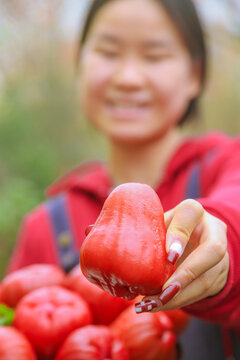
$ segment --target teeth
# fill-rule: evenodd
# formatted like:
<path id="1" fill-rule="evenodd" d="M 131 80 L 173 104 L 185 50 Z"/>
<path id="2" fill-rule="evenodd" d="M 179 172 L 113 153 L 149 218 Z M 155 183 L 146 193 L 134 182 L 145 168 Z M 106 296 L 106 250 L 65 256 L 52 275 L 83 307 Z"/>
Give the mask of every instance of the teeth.
<path id="1" fill-rule="evenodd" d="M 136 108 L 144 105 L 141 105 L 143 104 L 137 101 L 136 102 L 134 101 L 126 101 L 128 102 L 122 101 L 111 101 L 112 106 L 124 108 Z"/>
<path id="2" fill-rule="evenodd" d="M 117 103 L 119 104 L 113 104 L 113 107 L 117 109 L 133 109 L 133 110 L 141 108 L 139 107 L 141 106 L 134 104 L 121 104 Z"/>

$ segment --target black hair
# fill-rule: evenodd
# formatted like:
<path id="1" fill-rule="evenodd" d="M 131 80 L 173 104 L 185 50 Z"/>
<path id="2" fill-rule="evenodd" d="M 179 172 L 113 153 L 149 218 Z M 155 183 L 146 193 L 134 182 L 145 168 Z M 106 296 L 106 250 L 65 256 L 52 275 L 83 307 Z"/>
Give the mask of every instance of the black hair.
<path id="1" fill-rule="evenodd" d="M 180 33 L 193 62 L 197 65 L 200 73 L 201 89 L 200 93 L 204 87 L 206 81 L 207 67 L 207 51 L 204 36 L 204 31 L 195 7 L 192 0 L 152 0 L 162 5 L 169 16 L 173 21 Z M 82 30 L 77 53 L 77 60 L 80 58 L 81 49 L 86 41 L 90 28 L 97 13 L 104 5 L 116 0 L 93 0 L 88 12 L 85 23 Z M 187 109 L 179 124 L 180 125 L 192 118 L 196 118 L 199 112 L 198 106 L 200 94 L 194 99 L 191 100 Z"/>

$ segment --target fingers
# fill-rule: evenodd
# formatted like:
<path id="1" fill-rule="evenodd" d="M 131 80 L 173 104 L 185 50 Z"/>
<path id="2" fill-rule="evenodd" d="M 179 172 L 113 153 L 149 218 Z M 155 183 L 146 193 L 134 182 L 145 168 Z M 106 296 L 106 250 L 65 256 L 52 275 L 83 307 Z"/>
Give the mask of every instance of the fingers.
<path id="1" fill-rule="evenodd" d="M 203 299 L 209 296 L 212 296 L 219 292 L 224 286 L 227 280 L 229 259 L 227 252 L 221 262 L 216 265 L 216 266 L 200 276 L 187 286 L 174 297 L 167 303 L 163 305 L 158 296 L 152 296 L 151 298 L 152 309 L 155 311 L 163 310 L 165 311 L 187 306 L 198 301 Z M 142 299 L 142 303 L 144 303 L 145 299 L 151 299 L 147 297 Z"/>
<path id="2" fill-rule="evenodd" d="M 224 227 L 219 225 L 215 223 L 214 217 L 206 213 L 207 220 L 208 224 L 207 229 L 203 230 L 201 237 L 199 246 L 192 252 L 188 255 L 186 259 L 182 262 L 174 273 L 168 280 L 165 284 L 163 288 L 164 289 L 170 284 L 176 281 L 180 282 L 181 286 L 184 287 L 209 269 L 216 265 L 224 257 L 226 250 L 227 244 L 226 231 Z"/>
<path id="3" fill-rule="evenodd" d="M 171 263 L 175 264 L 178 259 L 183 253 L 186 246 L 190 238 L 193 231 L 196 227 L 200 221 L 204 214 L 204 210 L 200 203 L 194 200 L 189 199 L 185 200 L 165 215 L 165 222 L 167 227 L 166 242 L 166 250 L 168 254 L 168 259 Z"/>
<path id="4" fill-rule="evenodd" d="M 225 255 L 227 247 L 227 243 L 226 228 L 220 221 L 211 215 L 206 212 L 205 215 L 205 223 L 203 227 L 203 232 L 202 232 L 199 246 L 187 256 L 185 260 L 181 263 L 177 269 L 164 285 L 162 294 L 160 295 L 165 303 L 164 294 L 165 296 L 164 290 L 168 288 L 168 286 L 174 283 L 178 283 L 181 289 L 183 289 L 200 276 L 212 268 L 222 260 Z"/>
<path id="5" fill-rule="evenodd" d="M 190 226 L 190 233 L 193 233 L 192 237 L 196 236 L 199 238 L 191 240 L 199 245 L 186 257 L 173 274 L 164 285 L 161 294 L 155 296 L 144 298 L 140 306 L 144 305 L 144 300 L 148 300 L 155 301 L 151 304 L 154 311 L 171 309 L 188 305 L 201 299 L 207 296 L 214 295 L 222 289 L 226 282 L 229 266 L 227 247 L 226 225 L 218 219 L 205 211 L 204 216 L 199 215 L 201 218 L 201 223 L 197 225 L 198 231 L 194 231 Z M 169 227 L 172 225 L 175 214 L 172 214 L 172 219 L 169 223 Z M 198 223 L 197 216 L 195 216 L 195 223 Z"/>
<path id="6" fill-rule="evenodd" d="M 222 261 L 205 273 L 201 275 L 191 283 L 183 289 L 177 293 L 174 297 L 165 304 L 163 304 L 161 300 L 159 295 L 155 295 L 150 297 L 144 297 L 141 302 L 135 304 L 136 310 L 137 313 L 146 312 L 152 312 L 173 310 L 174 309 L 184 307 L 210 296 L 214 295 L 221 291 L 225 284 L 227 280 L 228 273 L 229 257 L 227 252 L 222 260 Z"/>

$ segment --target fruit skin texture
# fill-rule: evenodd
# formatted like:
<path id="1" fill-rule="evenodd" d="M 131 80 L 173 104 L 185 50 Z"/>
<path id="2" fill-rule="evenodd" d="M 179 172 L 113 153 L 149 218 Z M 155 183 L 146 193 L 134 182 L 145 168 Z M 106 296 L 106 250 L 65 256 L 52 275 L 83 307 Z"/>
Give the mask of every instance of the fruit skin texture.
<path id="1" fill-rule="evenodd" d="M 12 327 L 4 326 L 0 326 L 0 359 L 3 360 L 37 360 L 37 359 L 31 344 L 29 342 L 25 336 L 16 329 Z"/>
<path id="2" fill-rule="evenodd" d="M 145 184 L 135 183 L 126 183 L 115 188 L 108 197 L 105 202 L 101 212 L 94 226 L 84 241 L 80 253 L 80 263 L 83 273 L 87 279 L 101 287 L 106 291 L 113 295 L 128 299 L 132 299 L 138 295 L 151 295 L 159 293 L 163 285 L 170 276 L 174 272 L 175 268 L 167 259 L 167 255 L 165 247 L 166 228 L 164 222 L 164 215 L 161 203 L 155 191 L 149 186 Z"/>
<path id="3" fill-rule="evenodd" d="M 114 360 L 130 360 L 128 351 L 124 345 L 120 340 L 115 338 L 113 334 L 110 331 L 108 327 L 100 325 L 90 325 L 81 329 L 77 329 L 70 334 L 60 348 L 55 360 Z"/>
<path id="4" fill-rule="evenodd" d="M 61 285 L 63 284 L 66 276 L 63 270 L 55 265 L 47 264 L 33 264 L 13 272 L 5 277 L 2 282 L 1 297 L 3 302 L 9 306 L 14 308 L 22 297 L 28 293 L 36 289 L 44 286 Z"/>
<path id="5" fill-rule="evenodd" d="M 132 304 L 132 301 L 128 301 L 120 298 L 116 298 L 92 283 L 83 275 L 79 265 L 71 270 L 66 278 L 65 285 L 67 288 L 75 292 L 85 299 L 90 307 L 93 314 L 95 324 L 102 324 L 107 325 L 113 321 L 122 311 Z"/>
<path id="6" fill-rule="evenodd" d="M 164 312 L 148 313 L 136 314 L 133 306 L 131 306 L 119 315 L 119 316 L 110 326 L 110 328 L 115 335 L 123 342 L 129 351 L 131 360 L 177 360 L 176 345 L 176 336 L 173 330 L 173 325 L 170 319 Z"/>
<path id="7" fill-rule="evenodd" d="M 92 315 L 88 305 L 79 295 L 58 286 L 47 287 L 43 287 L 28 294 L 20 301 L 16 308 L 14 323 L 14 326 L 24 333 L 34 347 L 38 355 L 45 359 L 54 356 L 58 348 L 63 341 L 73 330 L 92 323 Z"/>
<path id="8" fill-rule="evenodd" d="M 189 322 L 190 318 L 190 317 L 186 312 L 181 309 L 174 309 L 176 310 L 166 311 L 165 312 L 165 313 L 171 320 L 173 324 L 173 329 L 176 335 L 180 335 L 186 328 Z"/>

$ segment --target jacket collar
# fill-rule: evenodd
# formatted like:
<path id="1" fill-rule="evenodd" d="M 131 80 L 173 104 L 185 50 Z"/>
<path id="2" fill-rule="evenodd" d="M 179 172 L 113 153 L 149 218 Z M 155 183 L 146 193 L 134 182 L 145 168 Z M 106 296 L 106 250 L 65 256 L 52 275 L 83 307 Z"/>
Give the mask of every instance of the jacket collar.
<path id="1" fill-rule="evenodd" d="M 69 171 L 48 187 L 45 193 L 47 197 L 51 197 L 55 196 L 59 193 L 65 191 L 73 190 L 77 191 L 81 190 L 89 193 L 101 199 L 105 199 L 109 194 L 111 190 L 112 186 L 111 178 L 106 164 L 100 161 L 87 161 Z"/>
<path id="2" fill-rule="evenodd" d="M 102 200 L 106 199 L 113 188 L 111 177 L 106 163 L 99 161 L 88 161 L 71 170 L 61 177 L 52 185 L 47 188 L 46 193 L 47 197 L 51 197 L 56 195 L 61 192 L 70 190 L 86 192 Z M 186 138 L 184 140 L 172 157 L 167 166 L 163 182 L 177 175 L 175 174 L 187 167 L 192 163 L 202 159 L 211 149 L 216 148 L 220 145 L 229 142 L 229 137 L 218 132 L 212 132 L 205 136 L 198 136 Z"/>

